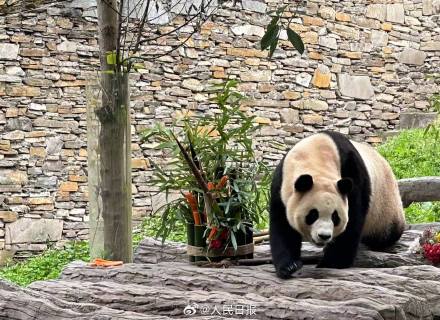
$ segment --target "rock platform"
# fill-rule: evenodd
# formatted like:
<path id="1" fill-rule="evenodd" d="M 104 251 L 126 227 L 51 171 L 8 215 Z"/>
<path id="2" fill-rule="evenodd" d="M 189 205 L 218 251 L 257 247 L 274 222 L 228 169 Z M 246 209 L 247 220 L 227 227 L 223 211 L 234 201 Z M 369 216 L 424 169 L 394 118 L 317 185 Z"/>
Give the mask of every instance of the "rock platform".
<path id="1" fill-rule="evenodd" d="M 207 319 L 351 319 L 395 320 L 400 319 L 440 319 L 440 269 L 428 264 L 407 249 L 427 226 L 413 226 L 402 235 L 400 242 L 386 252 L 375 252 L 362 249 L 353 268 L 341 270 L 316 268 L 312 265 L 306 265 L 292 279 L 284 280 L 276 278 L 273 266 L 269 264 L 254 266 L 231 266 L 227 268 L 213 268 L 190 265 L 185 254 L 185 246 L 177 243 L 166 243 L 163 247 L 159 241 L 146 238 L 137 249 L 134 263 L 112 268 L 91 267 L 86 262 L 75 262 L 68 265 L 58 280 L 36 282 L 24 289 L 5 282 L 0 282 L 0 319 L 41 319 L 50 320 L 73 319 Z M 256 245 L 255 258 L 270 258 L 269 245 Z M 303 257 L 318 258 L 322 252 L 304 243 Z"/>

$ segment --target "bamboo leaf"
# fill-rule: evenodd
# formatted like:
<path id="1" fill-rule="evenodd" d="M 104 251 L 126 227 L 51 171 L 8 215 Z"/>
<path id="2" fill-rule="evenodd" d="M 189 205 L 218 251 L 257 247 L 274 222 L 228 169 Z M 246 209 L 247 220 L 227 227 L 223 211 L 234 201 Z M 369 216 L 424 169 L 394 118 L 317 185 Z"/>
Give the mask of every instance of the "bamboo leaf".
<path id="1" fill-rule="evenodd" d="M 296 32 L 289 28 L 287 30 L 287 35 L 289 40 L 295 48 L 300 54 L 303 54 L 304 50 L 304 44 L 301 38 Z"/>
<path id="2" fill-rule="evenodd" d="M 231 237 L 231 242 L 235 251 L 236 251 L 238 246 L 237 245 L 236 237 L 235 236 L 234 232 L 232 232 L 230 233 Z"/>

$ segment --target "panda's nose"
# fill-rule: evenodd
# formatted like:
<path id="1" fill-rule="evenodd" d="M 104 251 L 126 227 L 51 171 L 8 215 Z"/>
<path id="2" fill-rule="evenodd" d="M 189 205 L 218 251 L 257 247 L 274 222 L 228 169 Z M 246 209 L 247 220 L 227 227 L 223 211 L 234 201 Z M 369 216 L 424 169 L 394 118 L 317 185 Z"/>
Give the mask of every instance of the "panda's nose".
<path id="1" fill-rule="evenodd" d="M 324 241 L 329 240 L 331 238 L 331 234 L 318 234 L 319 238 Z"/>

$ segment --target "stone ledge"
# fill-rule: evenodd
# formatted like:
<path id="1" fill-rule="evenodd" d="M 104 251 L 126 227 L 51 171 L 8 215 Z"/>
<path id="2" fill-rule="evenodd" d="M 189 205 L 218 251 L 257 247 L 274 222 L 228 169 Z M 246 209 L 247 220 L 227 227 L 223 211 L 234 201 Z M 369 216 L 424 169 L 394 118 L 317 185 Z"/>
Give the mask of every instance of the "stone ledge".
<path id="1" fill-rule="evenodd" d="M 400 129 L 424 128 L 425 128 L 430 124 L 434 122 L 438 117 L 438 114 L 435 112 L 402 112 L 404 113 L 400 113 Z"/>

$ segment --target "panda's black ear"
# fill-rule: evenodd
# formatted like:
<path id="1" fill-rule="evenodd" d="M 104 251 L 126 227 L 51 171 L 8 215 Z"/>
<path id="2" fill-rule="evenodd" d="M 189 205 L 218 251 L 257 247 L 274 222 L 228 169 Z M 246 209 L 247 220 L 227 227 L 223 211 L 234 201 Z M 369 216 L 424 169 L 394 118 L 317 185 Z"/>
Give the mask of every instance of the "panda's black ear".
<path id="1" fill-rule="evenodd" d="M 352 179 L 348 178 L 341 178 L 337 183 L 338 190 L 339 190 L 341 194 L 345 195 L 351 192 L 353 187 L 353 184 Z"/>
<path id="2" fill-rule="evenodd" d="M 300 176 L 299 176 L 295 183 L 295 187 L 296 191 L 301 192 L 305 192 L 310 190 L 313 186 L 313 179 L 311 175 L 305 174 Z"/>

